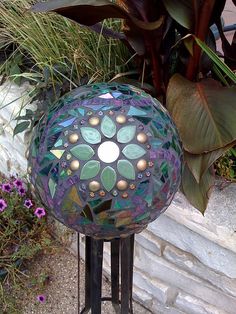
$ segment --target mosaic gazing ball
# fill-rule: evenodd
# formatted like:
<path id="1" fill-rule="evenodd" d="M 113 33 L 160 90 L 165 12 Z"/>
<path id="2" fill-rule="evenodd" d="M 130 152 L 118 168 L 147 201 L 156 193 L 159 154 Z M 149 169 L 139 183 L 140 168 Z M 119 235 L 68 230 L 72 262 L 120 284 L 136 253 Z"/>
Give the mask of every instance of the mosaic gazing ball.
<path id="1" fill-rule="evenodd" d="M 59 221 L 81 233 L 94 237 L 108 239 L 127 236 L 142 231 L 147 225 L 158 217 L 169 205 L 180 184 L 182 153 L 180 141 L 175 126 L 165 108 L 155 99 L 138 88 L 129 85 L 112 83 L 112 84 L 101 83 L 77 88 L 59 100 L 48 113 L 40 120 L 31 143 L 29 161 L 30 178 L 34 189 L 44 205 Z"/>

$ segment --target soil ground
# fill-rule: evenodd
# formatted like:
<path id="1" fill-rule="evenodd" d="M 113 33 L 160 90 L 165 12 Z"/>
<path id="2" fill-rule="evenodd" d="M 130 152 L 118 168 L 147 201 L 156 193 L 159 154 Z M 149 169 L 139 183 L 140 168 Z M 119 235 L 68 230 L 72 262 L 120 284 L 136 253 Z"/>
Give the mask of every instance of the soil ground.
<path id="1" fill-rule="evenodd" d="M 46 296 L 46 301 L 44 304 L 40 304 L 37 300 L 37 296 L 33 295 L 34 296 L 25 295 L 24 302 L 25 305 L 22 310 L 24 314 L 78 314 L 77 305 L 77 289 L 78 285 L 77 276 L 77 258 L 66 250 L 64 250 L 52 255 L 46 255 L 34 262 L 30 268 L 29 275 L 34 275 L 43 271 L 50 274 L 50 278 L 43 294 Z M 81 271 L 80 285 L 81 307 L 82 309 L 84 298 L 84 263 L 81 261 L 80 265 Z M 115 313 L 110 303 L 111 302 L 103 302 L 102 314 L 110 314 Z M 149 311 L 138 304 L 134 302 L 134 314 L 150 314 Z M 105 277 L 103 283 L 103 295 L 109 295 L 110 284 Z"/>

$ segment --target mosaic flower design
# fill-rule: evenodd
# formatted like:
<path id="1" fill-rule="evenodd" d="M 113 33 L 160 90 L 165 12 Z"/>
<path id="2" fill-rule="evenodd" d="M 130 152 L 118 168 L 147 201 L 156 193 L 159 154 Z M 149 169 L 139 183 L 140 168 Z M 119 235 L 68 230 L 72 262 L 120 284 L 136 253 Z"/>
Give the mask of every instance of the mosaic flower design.
<path id="1" fill-rule="evenodd" d="M 146 225 L 157 217 L 166 209 L 179 186 L 180 179 L 182 151 L 176 129 L 166 110 L 162 107 L 160 103 L 147 94 L 133 86 L 101 83 L 93 85 L 81 87 L 73 91 L 58 101 L 48 114 L 41 119 L 31 145 L 29 171 L 32 184 L 43 203 L 61 222 L 74 229 L 87 235 L 102 237 L 114 237 L 141 231 Z"/>

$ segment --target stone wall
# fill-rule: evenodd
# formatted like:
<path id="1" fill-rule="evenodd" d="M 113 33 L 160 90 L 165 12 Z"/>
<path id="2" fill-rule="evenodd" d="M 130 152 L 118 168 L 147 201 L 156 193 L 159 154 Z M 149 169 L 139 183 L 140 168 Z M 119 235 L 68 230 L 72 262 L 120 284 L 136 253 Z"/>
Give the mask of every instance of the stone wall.
<path id="1" fill-rule="evenodd" d="M 182 313 L 193 314 L 216 314 L 236 313 L 236 193 L 236 185 L 231 184 L 225 187 L 220 186 L 216 187 L 204 217 L 187 202 L 182 194 L 178 193 L 168 210 L 163 215 L 140 234 L 136 235 L 135 254 L 134 289 L 134 298 L 156 314 L 163 313 L 178 314 Z M 24 133 L 12 139 L 13 130 L 15 123 L 12 119 L 21 108 L 24 97 L 14 102 L 13 100 L 19 98 L 29 86 L 18 87 L 13 84 L 7 83 L 0 87 L 0 125 L 1 129 L 0 140 L 0 163 L 1 171 L 7 174 L 12 173 L 26 173 L 27 164 L 24 156 L 26 148 Z M 76 251 L 76 237 L 65 228 L 57 224 L 60 236 L 63 241 L 67 237 L 71 238 L 70 249 Z M 104 268 L 109 277 L 109 251 L 106 245 Z M 81 253 L 83 257 L 84 238 L 81 236 Z M 9 102 L 13 102 L 5 107 Z"/>

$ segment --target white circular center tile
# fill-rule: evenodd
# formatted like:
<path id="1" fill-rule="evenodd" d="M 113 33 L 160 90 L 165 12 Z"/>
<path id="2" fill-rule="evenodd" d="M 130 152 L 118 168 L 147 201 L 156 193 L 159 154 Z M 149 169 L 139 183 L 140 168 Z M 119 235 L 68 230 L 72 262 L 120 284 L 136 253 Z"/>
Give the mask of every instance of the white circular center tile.
<path id="1" fill-rule="evenodd" d="M 115 143 L 111 141 L 106 141 L 99 146 L 98 151 L 98 156 L 100 159 L 102 161 L 106 163 L 111 163 L 117 160 L 119 156 L 120 152 L 120 150 L 119 146 Z"/>

